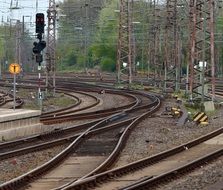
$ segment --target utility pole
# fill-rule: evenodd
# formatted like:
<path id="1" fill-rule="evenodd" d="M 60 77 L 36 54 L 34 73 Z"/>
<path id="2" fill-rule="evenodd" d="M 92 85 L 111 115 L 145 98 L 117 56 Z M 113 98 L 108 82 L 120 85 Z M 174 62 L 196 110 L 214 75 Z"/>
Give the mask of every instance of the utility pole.
<path id="1" fill-rule="evenodd" d="M 85 35 L 84 38 L 84 57 L 85 55 L 84 62 L 84 70 L 87 71 L 88 61 L 87 49 L 88 43 L 88 35 L 87 30 L 89 29 L 88 24 L 88 9 L 89 5 L 86 0 L 85 1 L 85 6 L 84 4 L 85 10 L 85 20 L 84 35 Z"/>
<path id="2" fill-rule="evenodd" d="M 164 37 L 165 39 L 165 52 L 164 69 L 165 73 L 164 86 L 164 90 L 166 90 L 166 86 L 167 81 L 171 81 L 173 83 L 173 87 L 175 91 L 179 90 L 180 71 L 180 67 L 179 52 L 180 51 L 179 46 L 179 28 L 177 19 L 178 15 L 177 10 L 177 0 L 167 0 L 166 9 L 166 14 L 165 33 Z"/>
<path id="3" fill-rule="evenodd" d="M 16 20 L 16 64 L 17 62 L 20 66 L 21 64 L 21 24 L 19 20 Z"/>
<path id="4" fill-rule="evenodd" d="M 149 20 L 149 27 L 147 31 L 148 31 L 148 45 L 147 58 L 148 56 L 147 65 L 147 77 L 148 81 L 150 79 L 150 75 L 152 62 L 152 46 L 153 48 L 152 44 L 151 39 L 153 39 L 152 26 L 153 21 L 153 17 L 151 16 L 155 15 L 153 13 L 153 0 L 150 0 L 149 3 L 149 4 L 147 12 L 148 12 L 147 15 L 147 16 Z"/>
<path id="5" fill-rule="evenodd" d="M 56 14 L 57 16 L 56 5 L 55 0 L 49 0 L 49 8 L 47 12 L 48 21 L 47 36 L 47 54 L 46 74 L 46 88 L 48 91 L 49 85 L 49 79 L 52 78 L 53 80 L 53 96 L 55 96 L 56 80 Z"/>
<path id="6" fill-rule="evenodd" d="M 191 100 L 197 95 L 203 99 L 204 102 L 204 97 L 209 97 L 207 93 L 204 92 L 204 85 L 210 84 L 212 89 L 212 94 L 211 99 L 214 100 L 215 96 L 215 65 L 214 34 L 214 22 L 215 0 L 209 0 L 205 1 L 201 0 L 195 0 L 197 1 L 190 0 L 190 59 L 189 63 L 190 71 L 190 96 Z M 202 72 L 203 72 L 204 81 L 201 83 L 199 79 Z M 202 66 L 198 65 L 202 63 L 204 64 Z"/>
<path id="7" fill-rule="evenodd" d="M 154 72 L 154 77 L 153 75 L 154 84 L 155 86 L 156 82 L 156 79 L 160 73 L 161 68 L 160 65 L 158 58 L 159 58 L 160 48 L 159 49 L 160 39 L 160 16 L 160 10 L 158 6 L 159 4 L 159 0 L 151 0 L 150 3 L 150 7 L 149 12 L 151 12 L 151 15 L 148 16 L 152 19 L 150 19 L 149 32 L 149 47 L 148 54 L 149 58 L 148 75 L 149 77 L 149 71 L 153 66 Z"/>
<path id="8" fill-rule="evenodd" d="M 120 7 L 119 24 L 118 41 L 117 60 L 116 68 L 117 74 L 117 82 L 120 83 L 122 79 L 122 74 L 123 76 L 122 70 L 125 70 L 128 76 L 128 83 L 131 84 L 132 82 L 132 62 L 133 64 L 132 55 L 132 18 L 133 0 L 120 0 Z M 125 69 L 125 64 L 127 64 Z"/>

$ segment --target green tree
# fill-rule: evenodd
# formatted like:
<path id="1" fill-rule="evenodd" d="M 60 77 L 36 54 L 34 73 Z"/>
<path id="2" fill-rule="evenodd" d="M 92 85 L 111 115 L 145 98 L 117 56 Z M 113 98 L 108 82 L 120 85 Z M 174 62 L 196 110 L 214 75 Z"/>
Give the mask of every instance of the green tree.
<path id="1" fill-rule="evenodd" d="M 59 15 L 64 15 L 64 17 L 60 17 L 59 21 L 57 53 L 62 55 L 62 63 L 61 61 L 62 66 L 59 66 L 59 69 L 70 67 L 78 69 L 85 66 L 89 67 L 93 64 L 90 63 L 91 60 L 89 56 L 90 56 L 89 46 L 91 45 L 94 34 L 97 31 L 95 23 L 97 22 L 101 7 L 103 7 L 106 0 L 96 0 L 92 1 L 78 0 L 65 0 L 59 4 L 60 10 Z M 69 53 L 65 53 L 68 49 Z"/>
<path id="2" fill-rule="evenodd" d="M 113 10 L 117 9 L 117 5 L 118 1 L 114 0 L 110 2 L 101 10 L 98 23 L 98 30 L 95 36 L 94 37 L 94 42 L 90 48 L 91 54 L 91 60 L 94 64 L 95 65 L 100 65 L 103 71 L 104 70 L 109 71 L 113 71 L 115 70 L 116 58 L 117 45 L 118 21 L 118 14 Z"/>

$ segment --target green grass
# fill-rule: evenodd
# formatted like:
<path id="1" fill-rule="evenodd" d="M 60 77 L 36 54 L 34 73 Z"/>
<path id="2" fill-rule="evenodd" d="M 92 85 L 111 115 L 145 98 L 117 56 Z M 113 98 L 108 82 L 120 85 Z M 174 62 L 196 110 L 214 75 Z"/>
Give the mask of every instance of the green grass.
<path id="1" fill-rule="evenodd" d="M 67 96 L 62 93 L 56 93 L 56 95 L 55 97 L 47 95 L 48 96 L 43 99 L 43 107 L 45 111 L 49 106 L 54 107 L 54 109 L 64 108 L 73 105 L 71 104 L 75 104 L 76 100 L 72 99 L 72 98 Z M 40 108 L 39 103 L 37 97 L 37 92 L 32 91 L 33 93 L 31 94 L 30 90 L 25 90 L 19 89 L 19 92 L 15 95 L 21 97 L 23 100 L 24 98 L 25 104 L 23 105 L 23 109 L 33 109 L 35 110 Z M 32 95 L 36 96 L 32 99 Z"/>
<path id="2" fill-rule="evenodd" d="M 64 95 L 65 94 L 57 94 L 56 97 L 54 97 L 48 98 L 43 101 L 43 104 L 44 106 L 53 105 L 57 107 L 67 107 L 73 105 L 71 104 L 75 104 L 76 101 L 73 99 L 69 97 Z"/>

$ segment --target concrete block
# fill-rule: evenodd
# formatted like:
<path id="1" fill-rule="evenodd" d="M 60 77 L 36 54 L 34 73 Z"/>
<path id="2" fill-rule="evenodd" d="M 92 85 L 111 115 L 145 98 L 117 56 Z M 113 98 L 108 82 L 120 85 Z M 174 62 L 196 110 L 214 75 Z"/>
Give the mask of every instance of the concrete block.
<path id="1" fill-rule="evenodd" d="M 215 109 L 214 102 L 212 101 L 206 101 L 208 102 L 204 102 L 205 111 L 215 111 Z"/>

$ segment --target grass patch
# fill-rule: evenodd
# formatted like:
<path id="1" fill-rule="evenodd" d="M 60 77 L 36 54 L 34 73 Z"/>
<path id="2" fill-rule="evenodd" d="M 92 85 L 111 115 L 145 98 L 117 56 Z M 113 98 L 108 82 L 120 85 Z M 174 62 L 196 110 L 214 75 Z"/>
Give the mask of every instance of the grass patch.
<path id="1" fill-rule="evenodd" d="M 43 103 L 43 110 L 48 110 L 48 107 L 50 107 L 50 109 L 57 109 L 64 108 L 76 103 L 76 100 L 70 97 L 65 95 L 62 93 L 56 93 L 56 95 L 55 97 L 51 96 L 45 96 L 42 103 Z M 25 103 L 23 106 L 23 109 L 32 109 L 36 110 L 40 109 L 38 97 L 36 92 L 28 90 L 19 89 L 18 93 L 16 95 L 23 99 Z"/>
<path id="2" fill-rule="evenodd" d="M 53 105 L 57 107 L 63 108 L 66 107 L 71 106 L 71 105 L 76 103 L 76 100 L 73 99 L 69 97 L 64 95 L 65 94 L 57 94 L 56 97 L 52 97 L 44 99 L 43 104 L 43 106 L 46 106 Z"/>

